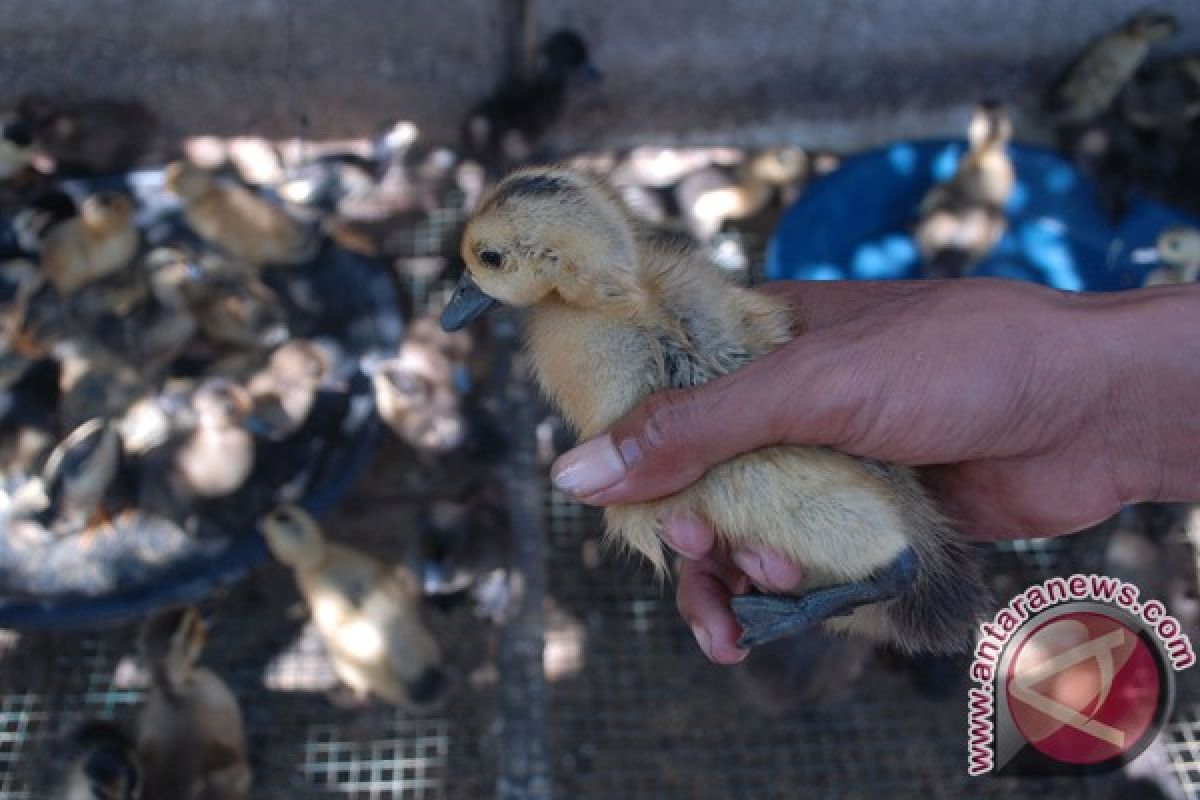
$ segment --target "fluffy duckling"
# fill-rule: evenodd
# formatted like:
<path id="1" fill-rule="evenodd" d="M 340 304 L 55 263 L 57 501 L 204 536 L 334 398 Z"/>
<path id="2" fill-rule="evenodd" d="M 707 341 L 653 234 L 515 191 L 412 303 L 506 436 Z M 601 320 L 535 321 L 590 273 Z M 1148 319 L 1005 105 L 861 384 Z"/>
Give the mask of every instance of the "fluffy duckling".
<path id="1" fill-rule="evenodd" d="M 138 248 L 138 233 L 134 220 L 134 204 L 128 196 L 113 192 L 101 192 L 85 199 L 80 208 L 80 215 L 51 227 L 41 247 L 41 262 L 45 275 L 60 293 L 70 294 L 90 282 L 119 271 L 130 263 Z"/>
<path id="2" fill-rule="evenodd" d="M 327 647 L 335 671 L 341 681 L 362 700 L 370 694 L 392 703 L 425 705 L 437 701 L 449 687 L 439 648 L 420 618 L 416 580 L 405 571 L 392 569 L 363 553 L 326 540 L 315 519 L 296 506 L 281 506 L 265 517 L 259 526 L 277 559 L 294 570 L 297 584 L 312 614 L 315 625 Z"/>
<path id="3" fill-rule="evenodd" d="M 252 778 L 247 756 L 242 714 L 235 696 L 216 673 L 197 664 L 206 640 L 206 625 L 194 608 L 166 610 L 147 621 L 140 635 L 141 656 L 150 677 L 150 688 L 138 720 L 137 750 L 145 771 L 145 798 L 195 798 L 199 800 L 241 800 L 248 797 Z"/>
<path id="4" fill-rule="evenodd" d="M 30 165 L 33 155 L 34 145 L 32 133 L 28 126 L 18 120 L 0 120 L 0 181 L 4 181 L 24 171 Z"/>
<path id="5" fill-rule="evenodd" d="M 1158 258 L 1165 266 L 1153 270 L 1144 281 L 1145 286 L 1185 283 L 1193 283 L 1200 279 L 1200 230 L 1183 227 L 1175 227 L 1162 232 L 1157 239 L 1155 250 Z"/>
<path id="6" fill-rule="evenodd" d="M 405 341 L 396 356 L 369 365 L 377 413 L 387 426 L 401 439 L 418 451 L 425 453 L 446 453 L 457 449 L 466 439 L 468 426 L 462 407 L 460 395 L 455 385 L 454 366 L 441 350 L 420 341 Z"/>
<path id="7" fill-rule="evenodd" d="M 469 113 L 463 127 L 463 153 L 490 169 L 500 170 L 528 160 L 545 133 L 562 114 L 568 87 L 574 77 L 597 80 L 600 73 L 590 61 L 586 43 L 580 34 L 571 30 L 561 30 L 549 37 L 539 48 L 536 66 L 532 76 L 513 78 L 502 84 L 495 93 L 474 107 Z"/>
<path id="8" fill-rule="evenodd" d="M 211 498 L 229 495 L 243 486 L 252 472 L 255 462 L 255 443 L 253 434 L 245 427 L 253 407 L 253 401 L 243 388 L 226 379 L 215 378 L 207 381 L 197 388 L 191 399 L 193 427 L 174 454 L 174 473 L 180 488 L 192 497 Z"/>
<path id="9" fill-rule="evenodd" d="M 990 104 L 981 104 L 974 112 L 968 130 L 968 150 L 962 157 L 952 178 L 933 187 L 922 200 L 913 235 L 925 265 L 925 276 L 933 278 L 961 277 L 990 252 L 1003 234 L 1007 224 L 1004 209 L 1015 185 L 1015 173 L 1007 151 L 1013 128 L 1003 108 Z"/>
<path id="10" fill-rule="evenodd" d="M 466 225 L 461 251 L 468 268 L 441 320 L 446 328 L 456 330 L 498 302 L 529 308 L 528 345 L 537 380 L 583 437 L 595 436 L 654 391 L 698 385 L 735 369 L 788 341 L 791 321 L 787 307 L 773 298 L 729 284 L 695 244 L 638 226 L 608 187 L 580 174 L 555 167 L 520 171 L 503 180 Z M 665 572 L 659 520 L 685 509 L 707 520 L 728 545 L 769 546 L 806 566 L 806 578 L 799 597 L 747 596 L 733 601 L 743 628 L 743 646 L 758 644 L 822 622 L 833 629 L 849 629 L 913 652 L 954 652 L 970 646 L 977 620 L 988 601 L 979 566 L 906 468 L 851 457 L 826 448 L 769 447 L 716 466 L 689 488 L 659 501 L 605 509 L 610 537 L 643 554 Z"/>
<path id="11" fill-rule="evenodd" d="M 104 419 L 93 419 L 76 428 L 51 453 L 44 466 L 42 479 L 49 500 L 58 509 L 57 517 L 64 529 L 73 532 L 89 527 L 98 514 L 102 515 L 104 500 L 118 472 L 121 454 L 119 437 L 114 426 Z"/>
<path id="12" fill-rule="evenodd" d="M 804 173 L 807 162 L 804 152 L 796 148 L 776 148 L 755 153 L 731 172 L 709 167 L 691 173 L 676 186 L 675 194 L 693 235 L 705 241 L 718 233 L 726 221 L 747 219 L 763 211 L 774 198 L 791 192 Z"/>
<path id="13" fill-rule="evenodd" d="M 1053 88 L 1047 100 L 1046 111 L 1052 121 L 1059 124 L 1081 123 L 1089 121 L 1109 109 L 1118 94 L 1147 57 L 1153 44 L 1174 35 L 1178 29 L 1178 21 L 1169 14 L 1144 11 L 1135 15 L 1120 28 L 1093 41 Z"/>
<path id="14" fill-rule="evenodd" d="M 132 737 L 120 724 L 106 720 L 86 720 L 70 730 L 55 747 L 50 759 L 53 763 L 47 765 L 53 773 L 50 777 L 53 788 L 50 796 L 56 800 L 139 800 L 144 796 L 142 790 L 142 769 Z"/>
<path id="15" fill-rule="evenodd" d="M 278 345 L 287 339 L 286 313 L 276 293 L 263 282 L 253 278 L 220 278 L 209 280 L 207 286 L 193 294 L 190 308 L 204 334 L 216 343 L 233 347 L 254 349 Z"/>
<path id="16" fill-rule="evenodd" d="M 210 172 L 188 162 L 177 162 L 167 167 L 165 179 L 167 188 L 183 200 L 185 218 L 189 226 L 199 235 L 245 263 L 257 266 L 271 264 L 286 265 L 307 262 L 315 256 L 320 242 L 314 230 L 288 215 L 284 210 L 244 186 L 221 182 Z"/>
<path id="17" fill-rule="evenodd" d="M 271 430 L 273 438 L 281 438 L 291 435 L 300 429 L 313 411 L 323 391 L 334 386 L 333 377 L 340 356 L 332 343 L 313 340 L 296 339 L 283 344 L 272 353 L 265 367 L 250 378 L 246 387 L 252 399 L 255 417 L 263 421 Z"/>

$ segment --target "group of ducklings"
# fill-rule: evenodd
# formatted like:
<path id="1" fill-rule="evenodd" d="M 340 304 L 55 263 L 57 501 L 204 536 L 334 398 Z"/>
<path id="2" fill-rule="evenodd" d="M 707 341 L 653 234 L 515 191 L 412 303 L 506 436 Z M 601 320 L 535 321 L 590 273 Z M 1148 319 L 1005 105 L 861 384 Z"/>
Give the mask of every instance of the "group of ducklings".
<path id="1" fill-rule="evenodd" d="M 1200 174 L 1200 54 L 1187 54 L 1145 64 L 1154 44 L 1174 34 L 1179 26 L 1173 16 L 1149 11 L 1138 13 L 1116 30 L 1093 41 L 1048 92 L 1043 109 L 1045 118 L 1059 134 L 1060 144 L 1097 183 L 1111 212 L 1120 213 L 1133 190 L 1151 190 L 1162 199 L 1197 211 L 1196 187 Z M 967 131 L 967 148 L 951 178 L 934 186 L 922 200 L 912 232 L 928 278 L 968 276 L 976 264 L 989 254 L 1007 228 L 1005 210 L 1016 185 L 1015 172 L 1006 150 L 1013 136 L 1013 123 L 1003 106 L 988 101 L 976 107 Z M 1197 230 L 1182 228 L 1163 230 L 1149 258 L 1163 265 L 1147 274 L 1145 286 L 1197 280 Z M 1146 169 L 1149 158 L 1163 161 Z"/>
<path id="2" fill-rule="evenodd" d="M 1200 213 L 1200 202 L 1194 189 L 1200 180 L 1200 53 L 1190 52 L 1151 60 L 1155 48 L 1177 34 L 1180 25 L 1173 15 L 1147 10 L 1137 13 L 1118 28 L 1093 40 L 1050 89 L 1044 105 L 1045 118 L 1056 131 L 1061 147 L 1074 158 L 1080 168 L 1096 180 L 1109 211 L 1119 216 L 1133 192 L 1146 192 L 1194 213 Z"/>

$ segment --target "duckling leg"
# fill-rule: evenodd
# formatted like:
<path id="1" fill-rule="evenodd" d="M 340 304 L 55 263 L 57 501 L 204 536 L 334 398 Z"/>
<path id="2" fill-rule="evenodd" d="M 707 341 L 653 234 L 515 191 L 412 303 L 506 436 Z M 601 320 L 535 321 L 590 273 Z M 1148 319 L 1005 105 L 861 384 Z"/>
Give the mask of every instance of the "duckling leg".
<path id="1" fill-rule="evenodd" d="M 906 548 L 888 565 L 866 579 L 822 588 L 801 596 L 791 596 L 758 594 L 735 597 L 732 601 L 733 611 L 743 632 L 737 644 L 741 648 L 748 648 L 798 633 L 833 617 L 847 615 L 860 606 L 877 603 L 892 599 L 908 590 L 916 580 L 918 568 L 917 556 L 913 548 Z"/>

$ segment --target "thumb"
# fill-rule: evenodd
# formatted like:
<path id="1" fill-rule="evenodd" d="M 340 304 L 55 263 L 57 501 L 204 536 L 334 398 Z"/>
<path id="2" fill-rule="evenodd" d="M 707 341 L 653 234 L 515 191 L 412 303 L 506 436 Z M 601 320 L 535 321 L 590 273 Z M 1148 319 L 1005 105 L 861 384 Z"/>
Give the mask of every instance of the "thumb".
<path id="1" fill-rule="evenodd" d="M 736 456 L 788 438 L 787 397 L 780 397 L 772 369 L 779 350 L 730 374 L 694 388 L 662 391 L 649 397 L 606 431 L 562 455 L 550 469 L 554 486 L 584 502 L 596 505 L 647 501 L 675 493 L 699 479 L 709 468 Z"/>

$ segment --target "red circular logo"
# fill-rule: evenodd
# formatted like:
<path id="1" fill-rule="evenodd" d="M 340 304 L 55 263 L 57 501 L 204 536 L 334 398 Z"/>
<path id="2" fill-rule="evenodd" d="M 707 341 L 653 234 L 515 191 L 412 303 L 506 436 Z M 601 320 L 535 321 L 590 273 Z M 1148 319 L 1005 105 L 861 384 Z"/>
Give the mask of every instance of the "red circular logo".
<path id="1" fill-rule="evenodd" d="M 1038 626 L 1023 641 L 1010 662 L 1005 687 L 1013 720 L 1023 738 L 1047 757 L 1066 764 L 1090 765 L 1116 758 L 1142 743 L 1155 721 L 1163 693 L 1158 663 L 1150 647 L 1134 629 L 1106 614 L 1081 611 L 1063 614 Z"/>

